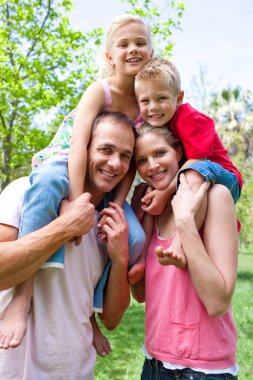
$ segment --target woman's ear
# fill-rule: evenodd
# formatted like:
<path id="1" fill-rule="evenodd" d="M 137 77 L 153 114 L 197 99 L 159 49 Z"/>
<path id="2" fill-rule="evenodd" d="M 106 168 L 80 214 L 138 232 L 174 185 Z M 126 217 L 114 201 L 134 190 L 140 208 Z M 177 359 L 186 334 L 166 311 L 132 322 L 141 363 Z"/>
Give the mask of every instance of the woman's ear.
<path id="1" fill-rule="evenodd" d="M 176 151 L 177 161 L 180 162 L 183 156 L 183 151 L 181 146 L 178 146 L 176 149 Z"/>

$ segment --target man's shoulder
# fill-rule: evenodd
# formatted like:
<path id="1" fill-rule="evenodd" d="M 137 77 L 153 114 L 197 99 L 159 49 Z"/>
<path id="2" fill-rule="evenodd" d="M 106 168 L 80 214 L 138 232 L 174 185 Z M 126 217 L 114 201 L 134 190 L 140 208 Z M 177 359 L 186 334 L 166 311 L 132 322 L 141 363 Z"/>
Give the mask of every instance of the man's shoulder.
<path id="1" fill-rule="evenodd" d="M 29 184 L 29 177 L 21 177 L 13 181 L 9 184 L 7 186 L 1 193 L 1 196 L 6 194 L 15 193 L 15 195 L 18 191 L 19 193 L 23 192 L 28 188 Z"/>
<path id="2" fill-rule="evenodd" d="M 19 228 L 20 219 L 22 203 L 25 190 L 29 187 L 29 177 L 22 177 L 16 180 L 15 180 L 8 185 L 2 192 L 0 196 L 0 223 L 10 225 Z"/>

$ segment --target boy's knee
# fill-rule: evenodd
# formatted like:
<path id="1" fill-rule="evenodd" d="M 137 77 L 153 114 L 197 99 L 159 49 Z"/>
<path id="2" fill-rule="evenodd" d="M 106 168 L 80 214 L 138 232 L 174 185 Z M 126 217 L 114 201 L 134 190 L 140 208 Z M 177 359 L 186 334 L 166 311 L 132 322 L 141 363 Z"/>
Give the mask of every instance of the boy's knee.
<path id="1" fill-rule="evenodd" d="M 193 169 L 190 168 L 183 171 L 186 178 L 187 182 L 193 191 L 197 191 L 202 184 L 203 183 L 205 182 L 205 177 L 197 171 Z M 179 184 L 180 182 L 180 176 L 179 178 Z"/>
<path id="2" fill-rule="evenodd" d="M 232 197 L 232 196 L 229 190 L 226 186 L 219 184 L 215 184 L 211 186 L 209 190 L 209 197 L 218 200 L 222 202 L 227 202 L 231 201 Z"/>

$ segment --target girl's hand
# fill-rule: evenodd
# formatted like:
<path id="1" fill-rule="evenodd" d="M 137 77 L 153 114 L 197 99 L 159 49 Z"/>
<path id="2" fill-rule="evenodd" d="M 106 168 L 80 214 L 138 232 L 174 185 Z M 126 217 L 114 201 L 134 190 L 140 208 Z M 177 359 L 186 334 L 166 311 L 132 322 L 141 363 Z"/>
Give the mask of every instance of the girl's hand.
<path id="1" fill-rule="evenodd" d="M 152 191 L 146 194 L 141 200 L 143 204 L 142 207 L 143 210 L 151 215 L 161 215 L 168 203 L 168 194 L 163 191 L 157 190 L 152 190 Z"/>
<path id="2" fill-rule="evenodd" d="M 131 201 L 131 206 L 139 221 L 141 222 L 143 218 L 144 214 L 144 210 L 142 209 L 143 203 L 141 200 L 146 193 L 147 195 L 148 188 L 149 190 L 148 184 L 142 182 L 135 187 Z"/>

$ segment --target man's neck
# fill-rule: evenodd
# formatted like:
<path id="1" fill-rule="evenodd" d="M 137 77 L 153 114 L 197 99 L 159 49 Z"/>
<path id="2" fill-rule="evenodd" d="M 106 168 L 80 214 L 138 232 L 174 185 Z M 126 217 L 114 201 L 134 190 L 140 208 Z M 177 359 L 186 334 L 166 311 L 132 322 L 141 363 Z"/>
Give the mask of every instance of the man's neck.
<path id="1" fill-rule="evenodd" d="M 102 193 L 93 189 L 89 189 L 89 187 L 85 186 L 84 187 L 84 192 L 89 192 L 91 194 L 91 198 L 90 202 L 95 206 L 95 208 L 99 205 L 102 200 L 103 200 L 105 193 Z"/>

